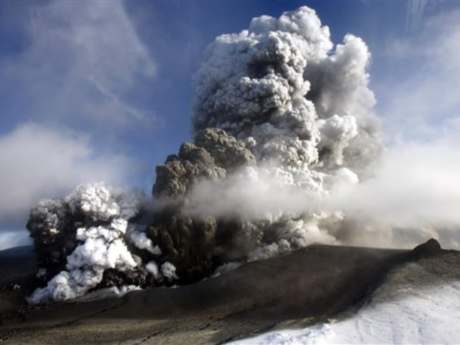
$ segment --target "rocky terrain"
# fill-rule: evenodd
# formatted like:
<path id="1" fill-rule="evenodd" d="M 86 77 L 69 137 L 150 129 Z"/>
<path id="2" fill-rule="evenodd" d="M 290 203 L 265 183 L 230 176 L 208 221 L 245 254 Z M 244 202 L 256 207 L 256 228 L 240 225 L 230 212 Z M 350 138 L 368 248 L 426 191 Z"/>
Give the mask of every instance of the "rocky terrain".
<path id="1" fill-rule="evenodd" d="M 352 247 L 315 245 L 278 257 L 246 264 L 230 272 L 189 285 L 173 288 L 158 287 L 129 293 L 121 298 L 82 302 L 57 303 L 41 306 L 27 306 L 22 296 L 27 292 L 27 282 L 33 272 L 33 256 L 26 250 L 3 252 L 0 257 L 2 291 L 0 299 L 1 313 L 0 338 L 2 344 L 211 344 L 224 343 L 277 329 L 295 329 L 312 325 L 358 306 L 384 281 L 387 273 L 407 263 L 430 257 L 440 261 L 445 254 L 459 256 L 457 252 L 440 250 L 438 242 L 432 240 L 412 250 L 393 250 Z"/>

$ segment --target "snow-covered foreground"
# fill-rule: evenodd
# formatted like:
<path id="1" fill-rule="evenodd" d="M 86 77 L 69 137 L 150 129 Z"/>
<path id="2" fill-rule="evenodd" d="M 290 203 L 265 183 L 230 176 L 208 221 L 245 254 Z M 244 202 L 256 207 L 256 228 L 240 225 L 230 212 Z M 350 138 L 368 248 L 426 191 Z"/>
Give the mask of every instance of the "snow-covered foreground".
<path id="1" fill-rule="evenodd" d="M 367 303 L 357 311 L 343 316 L 336 320 L 299 330 L 286 330 L 270 332 L 253 338 L 239 341 L 231 344 L 353 344 L 458 344 L 460 340 L 460 256 L 453 253 L 441 256 L 407 264 L 390 273 L 383 285 L 378 288 Z"/>

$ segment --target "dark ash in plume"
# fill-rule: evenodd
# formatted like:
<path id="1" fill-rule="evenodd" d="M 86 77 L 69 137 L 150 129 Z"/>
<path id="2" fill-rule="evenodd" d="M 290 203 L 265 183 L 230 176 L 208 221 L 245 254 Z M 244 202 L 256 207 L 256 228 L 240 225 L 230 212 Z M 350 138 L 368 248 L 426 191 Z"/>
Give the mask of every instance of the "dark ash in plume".
<path id="1" fill-rule="evenodd" d="M 254 163 L 255 159 L 251 152 L 241 143 L 221 129 L 208 128 L 197 134 L 195 140 L 195 144 L 186 143 L 182 145 L 177 156 L 173 155 L 168 157 L 165 164 L 157 167 L 157 179 L 153 189 L 154 196 L 159 200 L 168 203 L 165 207 L 160 209 L 155 213 L 153 222 L 148 229 L 148 234 L 152 240 L 160 246 L 166 259 L 175 265 L 181 282 L 192 282 L 211 274 L 215 268 L 216 262 L 216 247 L 218 243 L 218 220 L 213 216 L 192 216 L 183 213 L 183 208 L 187 204 L 190 191 L 194 184 L 201 180 L 213 181 L 225 179 L 234 169 Z"/>

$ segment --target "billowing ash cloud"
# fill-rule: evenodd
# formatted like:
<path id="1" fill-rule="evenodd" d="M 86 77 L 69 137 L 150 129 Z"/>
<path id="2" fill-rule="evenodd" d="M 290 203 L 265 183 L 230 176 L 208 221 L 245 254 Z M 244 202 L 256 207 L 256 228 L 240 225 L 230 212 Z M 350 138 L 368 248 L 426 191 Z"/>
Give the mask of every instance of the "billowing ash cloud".
<path id="1" fill-rule="evenodd" d="M 194 125 L 196 131 L 209 127 L 220 127 L 249 145 L 259 161 L 277 159 L 284 170 L 290 170 L 301 179 L 311 179 L 312 168 L 331 164 L 334 169 L 338 164 L 353 169 L 375 158 L 378 146 L 372 109 L 375 102 L 373 94 L 368 88 L 367 68 L 370 56 L 366 45 L 361 39 L 351 35 L 345 36 L 343 44 L 337 45 L 334 51 L 327 26 L 323 26 L 313 10 L 303 6 L 296 11 L 284 13 L 279 19 L 264 16 L 252 19 L 249 29 L 236 34 L 218 36 L 208 49 L 207 57 L 197 76 Z M 339 161 L 343 154 L 344 162 Z"/>
<path id="2" fill-rule="evenodd" d="M 77 298 L 96 288 L 116 286 L 150 286 L 165 280 L 173 280 L 175 267 L 170 263 L 154 262 L 162 252 L 146 236 L 137 220 L 144 201 L 142 194 L 111 189 L 111 188 L 101 183 L 80 186 L 63 200 L 43 200 L 32 210 L 27 226 L 34 241 L 40 268 L 36 277 L 45 282 L 46 286 L 36 289 L 29 299 L 29 303 L 40 303 L 52 300 L 59 301 Z M 161 265 L 162 272 L 152 274 L 151 269 L 153 265 Z M 148 264 L 143 263 L 143 259 L 150 260 Z"/>
<path id="3" fill-rule="evenodd" d="M 214 127 L 222 129 L 242 143 L 255 156 L 255 164 L 246 165 L 220 182 L 206 181 L 196 183 L 188 198 L 186 209 L 203 214 L 216 212 L 219 217 L 236 213 L 240 220 L 247 221 L 244 232 L 258 233 L 256 241 L 251 247 L 259 250 L 265 246 L 271 250 L 293 249 L 316 241 L 336 242 L 344 217 L 342 213 L 319 209 L 314 200 L 328 195 L 335 185 L 355 184 L 368 175 L 368 167 L 379 156 L 380 144 L 376 121 L 373 115 L 374 95 L 369 89 L 367 69 L 370 57 L 366 44 L 358 37 L 346 35 L 343 43 L 334 47 L 331 41 L 328 27 L 322 25 L 315 12 L 306 6 L 294 11 L 285 13 L 279 18 L 264 16 L 252 19 L 249 29 L 239 33 L 218 36 L 208 49 L 206 58 L 197 76 L 193 124 L 196 135 L 207 128 Z M 291 200 L 296 200 L 300 203 L 295 206 Z"/>
<path id="4" fill-rule="evenodd" d="M 380 143 L 376 121 L 373 115 L 374 97 L 368 86 L 367 68 L 371 57 L 362 39 L 348 34 L 341 45 L 333 46 L 328 26 L 323 26 L 313 9 L 302 7 L 277 18 L 263 16 L 252 19 L 248 29 L 238 33 L 219 36 L 208 48 L 205 59 L 197 74 L 193 121 L 194 141 L 181 146 L 177 155 L 170 155 L 164 164 L 157 167 L 153 193 L 155 201 L 153 210 L 148 210 L 133 198 L 108 189 L 102 185 L 91 185 L 80 188 L 64 200 L 42 202 L 32 211 L 28 226 L 35 243 L 45 275 L 46 287 L 36 290 L 30 301 L 63 300 L 79 296 L 95 288 L 128 285 L 146 286 L 165 283 L 190 283 L 211 275 L 218 266 L 235 267 L 234 261 L 258 260 L 316 242 L 340 243 L 351 226 L 345 214 L 323 201 L 338 188 L 345 190 L 370 176 L 370 167 L 379 155 Z"/>

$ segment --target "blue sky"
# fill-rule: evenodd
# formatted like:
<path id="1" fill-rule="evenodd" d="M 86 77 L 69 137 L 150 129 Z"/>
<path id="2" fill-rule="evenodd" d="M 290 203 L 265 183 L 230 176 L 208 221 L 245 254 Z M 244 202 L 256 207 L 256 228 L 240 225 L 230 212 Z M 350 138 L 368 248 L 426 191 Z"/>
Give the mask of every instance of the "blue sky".
<path id="1" fill-rule="evenodd" d="M 363 38 L 372 52 L 371 83 L 378 100 L 377 111 L 383 120 L 389 142 L 401 140 L 430 140 L 442 131 L 458 128 L 456 87 L 460 85 L 460 46 L 460 4 L 454 0 L 291 0 L 138 0 L 134 1 L 108 0 L 62 1 L 2 0 L 0 4 L 0 163 L 0 232 L 22 229 L 30 206 L 40 198 L 62 194 L 75 184 L 89 180 L 105 179 L 111 182 L 136 186 L 149 191 L 153 182 L 154 166 L 162 162 L 168 154 L 176 152 L 180 143 L 189 138 L 194 74 L 199 66 L 206 46 L 219 34 L 240 31 L 246 28 L 251 18 L 264 14 L 278 16 L 284 11 L 307 5 L 317 11 L 323 23 L 329 25 L 334 43 L 339 43 L 348 31 Z"/>

